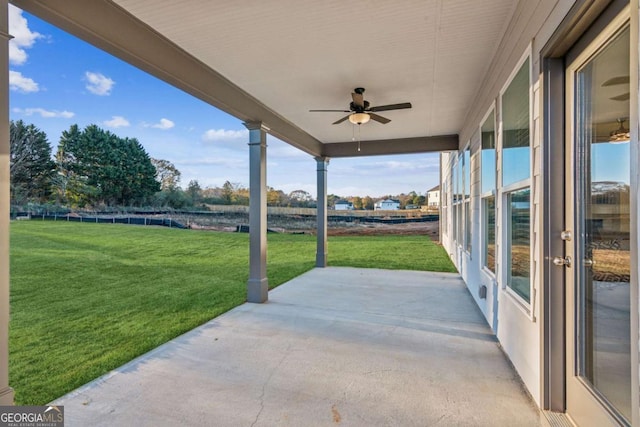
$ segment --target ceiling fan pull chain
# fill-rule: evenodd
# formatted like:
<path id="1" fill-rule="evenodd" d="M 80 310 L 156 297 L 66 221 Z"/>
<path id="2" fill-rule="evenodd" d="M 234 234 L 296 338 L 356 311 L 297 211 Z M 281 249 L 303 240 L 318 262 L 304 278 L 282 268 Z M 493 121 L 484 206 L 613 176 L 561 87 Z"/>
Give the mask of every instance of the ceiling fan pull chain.
<path id="1" fill-rule="evenodd" d="M 360 129 L 361 129 L 359 124 L 358 127 L 358 142 L 357 151 L 360 152 L 361 150 L 360 144 L 361 140 Z"/>

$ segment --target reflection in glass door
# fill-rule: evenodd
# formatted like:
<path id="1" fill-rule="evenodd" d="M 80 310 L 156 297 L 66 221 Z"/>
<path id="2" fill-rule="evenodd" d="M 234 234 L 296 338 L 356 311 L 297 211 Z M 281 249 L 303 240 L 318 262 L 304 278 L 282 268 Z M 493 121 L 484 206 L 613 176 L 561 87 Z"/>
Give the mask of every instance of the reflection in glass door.
<path id="1" fill-rule="evenodd" d="M 573 122 L 572 137 L 569 146 L 573 165 L 568 191 L 573 203 L 573 211 L 566 223 L 573 223 L 574 238 L 567 243 L 567 251 L 574 259 L 572 268 L 567 268 L 570 338 L 568 343 L 567 404 L 569 413 L 590 413 L 589 404 L 610 418 L 630 423 L 632 408 L 631 399 L 630 286 L 630 138 L 628 125 L 629 113 L 629 27 L 615 34 L 589 56 L 578 59 L 568 74 L 568 82 L 572 87 Z"/>

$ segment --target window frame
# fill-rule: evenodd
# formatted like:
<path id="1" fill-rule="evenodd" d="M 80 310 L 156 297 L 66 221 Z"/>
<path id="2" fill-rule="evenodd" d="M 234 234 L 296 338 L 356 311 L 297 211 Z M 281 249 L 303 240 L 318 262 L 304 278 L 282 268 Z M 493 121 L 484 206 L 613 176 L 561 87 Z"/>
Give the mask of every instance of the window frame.
<path id="1" fill-rule="evenodd" d="M 531 245 L 529 252 L 529 297 L 527 301 L 513 289 L 509 282 L 511 267 L 511 262 L 502 262 L 509 259 L 509 249 L 511 245 L 511 235 L 512 227 L 507 206 L 509 195 L 514 192 L 529 188 L 530 192 L 529 223 L 529 236 L 532 236 L 532 226 L 534 221 L 532 217 L 533 199 L 532 177 L 533 171 L 533 122 L 534 86 L 532 82 L 533 66 L 532 44 L 530 43 L 526 50 L 518 61 L 499 93 L 499 109 L 500 113 L 497 144 L 497 189 L 496 204 L 502 226 L 499 227 L 501 241 L 500 260 L 496 260 L 496 264 L 501 266 L 498 272 L 502 291 L 514 299 L 528 316 L 533 319 L 532 307 L 535 296 L 533 282 L 531 274 L 532 254 Z M 504 133 L 504 109 L 503 96 L 526 61 L 528 60 L 529 64 L 528 71 L 529 79 L 528 90 L 529 100 L 528 104 L 529 138 L 529 157 L 528 161 L 529 173 L 527 178 L 503 186 L 504 178 L 503 155 Z"/>
<path id="2" fill-rule="evenodd" d="M 462 160 L 463 167 L 461 172 L 463 185 L 462 192 L 462 211 L 463 215 L 461 226 L 462 226 L 463 242 L 462 246 L 465 252 L 470 256 L 472 251 L 472 227 L 471 204 L 471 141 L 468 141 L 460 156 Z"/>
<path id="3" fill-rule="evenodd" d="M 496 278 L 497 268 L 497 248 L 497 203 L 498 181 L 498 173 L 497 169 L 498 161 L 498 123 L 497 106 L 494 100 L 483 117 L 479 126 L 480 140 L 479 166 L 480 180 L 480 240 L 481 244 L 480 259 L 481 270 L 493 278 Z M 483 177 L 485 177 L 483 159 L 483 128 L 489 119 L 493 114 L 494 161 L 493 168 L 495 169 L 492 189 L 488 191 L 482 192 L 484 185 Z M 486 206 L 486 201 L 493 196 L 494 225 L 493 229 L 494 251 L 493 255 L 494 259 L 493 271 L 488 267 L 488 214 Z"/>
<path id="4" fill-rule="evenodd" d="M 459 173 L 458 152 L 453 152 L 451 163 L 452 189 L 451 211 L 452 217 L 451 225 L 452 227 L 452 239 L 456 246 L 459 244 L 458 210 L 458 206 L 460 202 L 459 191 Z"/>
<path id="5" fill-rule="evenodd" d="M 450 177 L 446 176 L 441 180 L 440 193 L 440 207 L 439 205 L 440 213 L 439 218 L 441 222 L 441 227 L 443 234 L 449 235 L 448 228 L 448 210 L 449 202 L 448 204 L 449 193 Z"/>

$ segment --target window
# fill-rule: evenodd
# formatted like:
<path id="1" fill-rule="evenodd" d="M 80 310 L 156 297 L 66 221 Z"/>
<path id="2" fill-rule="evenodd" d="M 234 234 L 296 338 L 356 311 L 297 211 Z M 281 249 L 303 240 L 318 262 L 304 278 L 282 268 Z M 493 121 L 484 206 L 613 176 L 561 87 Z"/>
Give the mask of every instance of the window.
<path id="1" fill-rule="evenodd" d="M 456 179 L 458 184 L 457 196 L 456 213 L 457 222 L 456 223 L 458 240 L 456 241 L 461 248 L 464 244 L 464 214 L 463 209 L 464 193 L 463 170 L 464 168 L 462 156 L 458 154 L 457 159 Z"/>
<path id="2" fill-rule="evenodd" d="M 529 178 L 530 174 L 529 160 L 530 156 L 530 150 L 529 107 L 530 103 L 529 86 L 530 82 L 529 69 L 529 60 L 528 57 L 502 95 L 502 120 L 503 124 L 502 153 L 502 185 L 507 186 Z"/>
<path id="3" fill-rule="evenodd" d="M 481 126 L 481 184 L 482 246 L 482 262 L 484 267 L 495 274 L 495 205 L 496 183 L 496 151 L 495 112 L 493 108 Z"/>
<path id="4" fill-rule="evenodd" d="M 501 117 L 502 121 L 501 156 L 501 192 L 505 210 L 505 218 L 507 222 L 503 228 L 504 238 L 504 269 L 506 286 L 510 289 L 526 303 L 530 303 L 531 284 L 530 279 L 530 173 L 531 166 L 530 133 L 530 59 L 527 55 L 523 60 L 522 64 L 501 94 Z M 487 199 L 486 204 L 488 209 L 494 201 Z M 488 214 L 486 220 L 488 226 L 492 219 Z"/>
<path id="5" fill-rule="evenodd" d="M 463 170 L 463 162 L 462 155 L 458 155 L 457 179 L 458 183 L 458 194 L 457 198 L 458 202 L 456 207 L 457 213 L 457 221 L 458 245 L 463 247 L 464 243 L 464 214 L 463 209 L 464 193 Z"/>
<path id="6" fill-rule="evenodd" d="M 483 266 L 493 273 L 495 274 L 496 270 L 495 251 L 495 228 L 496 224 L 495 219 L 495 211 L 496 207 L 495 202 L 495 195 L 492 195 L 482 198 L 483 222 L 483 228 L 484 232 L 483 237 Z"/>
<path id="7" fill-rule="evenodd" d="M 452 171 L 453 185 L 452 208 L 452 218 L 453 240 L 459 243 L 459 229 L 458 218 L 459 220 L 458 210 L 460 203 L 461 198 L 460 193 L 459 164 L 456 157 L 454 157 Z"/>
<path id="8" fill-rule="evenodd" d="M 508 193 L 507 200 L 507 208 L 509 221 L 508 228 L 509 234 L 507 252 L 510 256 L 507 257 L 508 268 L 507 271 L 508 276 L 507 283 L 512 290 L 526 301 L 530 302 L 530 193 L 530 189 L 526 188 Z"/>
<path id="9" fill-rule="evenodd" d="M 464 213 L 464 224 L 465 236 L 464 240 L 465 244 L 465 248 L 467 252 L 471 253 L 472 243 L 471 231 L 470 192 L 471 169 L 470 158 L 470 149 L 468 146 L 463 155 L 463 164 L 462 177 L 464 185 L 463 193 Z"/>
<path id="10" fill-rule="evenodd" d="M 441 193 L 441 213 L 440 217 L 441 225 L 441 229 L 444 233 L 448 234 L 448 230 L 447 225 L 448 227 L 447 219 L 448 211 L 447 206 L 448 208 L 448 199 L 449 195 L 448 191 L 449 187 L 449 179 L 445 178 L 442 182 Z"/>

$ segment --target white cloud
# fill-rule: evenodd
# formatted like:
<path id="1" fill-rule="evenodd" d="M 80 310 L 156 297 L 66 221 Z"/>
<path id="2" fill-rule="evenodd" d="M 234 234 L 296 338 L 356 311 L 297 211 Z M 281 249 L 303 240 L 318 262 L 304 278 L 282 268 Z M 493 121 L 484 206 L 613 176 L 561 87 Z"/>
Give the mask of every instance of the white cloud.
<path id="1" fill-rule="evenodd" d="M 33 79 L 23 76 L 21 72 L 9 70 L 9 85 L 11 90 L 17 91 L 25 93 L 38 92 L 39 90 L 39 85 Z"/>
<path id="2" fill-rule="evenodd" d="M 108 127 L 115 128 L 126 127 L 130 126 L 130 124 L 128 120 L 121 116 L 112 116 L 111 120 L 104 121 L 103 124 Z"/>
<path id="3" fill-rule="evenodd" d="M 172 128 L 176 125 L 175 124 L 174 122 L 170 120 L 165 118 L 161 118 L 159 122 L 150 126 L 153 128 L 157 128 L 163 130 L 167 130 Z"/>
<path id="4" fill-rule="evenodd" d="M 42 35 L 29 29 L 27 19 L 22 15 L 22 11 L 13 5 L 9 5 L 8 12 L 9 33 L 14 37 L 9 43 L 9 62 L 16 65 L 21 65 L 26 62 L 28 56 L 25 49 L 31 48 L 37 39 L 43 37 Z"/>
<path id="5" fill-rule="evenodd" d="M 307 159 L 315 165 L 315 161 L 314 161 L 312 156 L 301 150 L 274 138 L 268 138 L 268 154 L 272 159 L 277 158 L 283 160 Z"/>
<path id="6" fill-rule="evenodd" d="M 191 166 L 205 166 L 207 167 L 212 166 L 226 168 L 242 168 L 247 166 L 247 161 L 244 157 L 240 158 L 236 158 L 227 156 L 225 157 L 205 157 L 194 159 L 189 159 L 175 162 L 176 165 Z"/>
<path id="7" fill-rule="evenodd" d="M 43 118 L 71 118 L 76 115 L 72 112 L 66 111 L 48 110 L 41 108 L 28 108 L 24 109 L 18 108 L 14 108 L 13 111 L 17 113 L 20 113 L 26 116 L 39 115 Z"/>
<path id="8" fill-rule="evenodd" d="M 208 129 L 202 136 L 202 140 L 208 142 L 228 142 L 243 139 L 248 139 L 248 130 L 236 130 L 214 129 Z"/>
<path id="9" fill-rule="evenodd" d="M 96 73 L 88 71 L 85 74 L 85 79 L 87 83 L 85 87 L 90 92 L 97 95 L 103 96 L 110 95 L 112 89 L 115 83 L 111 78 L 107 77 L 100 73 Z"/>

